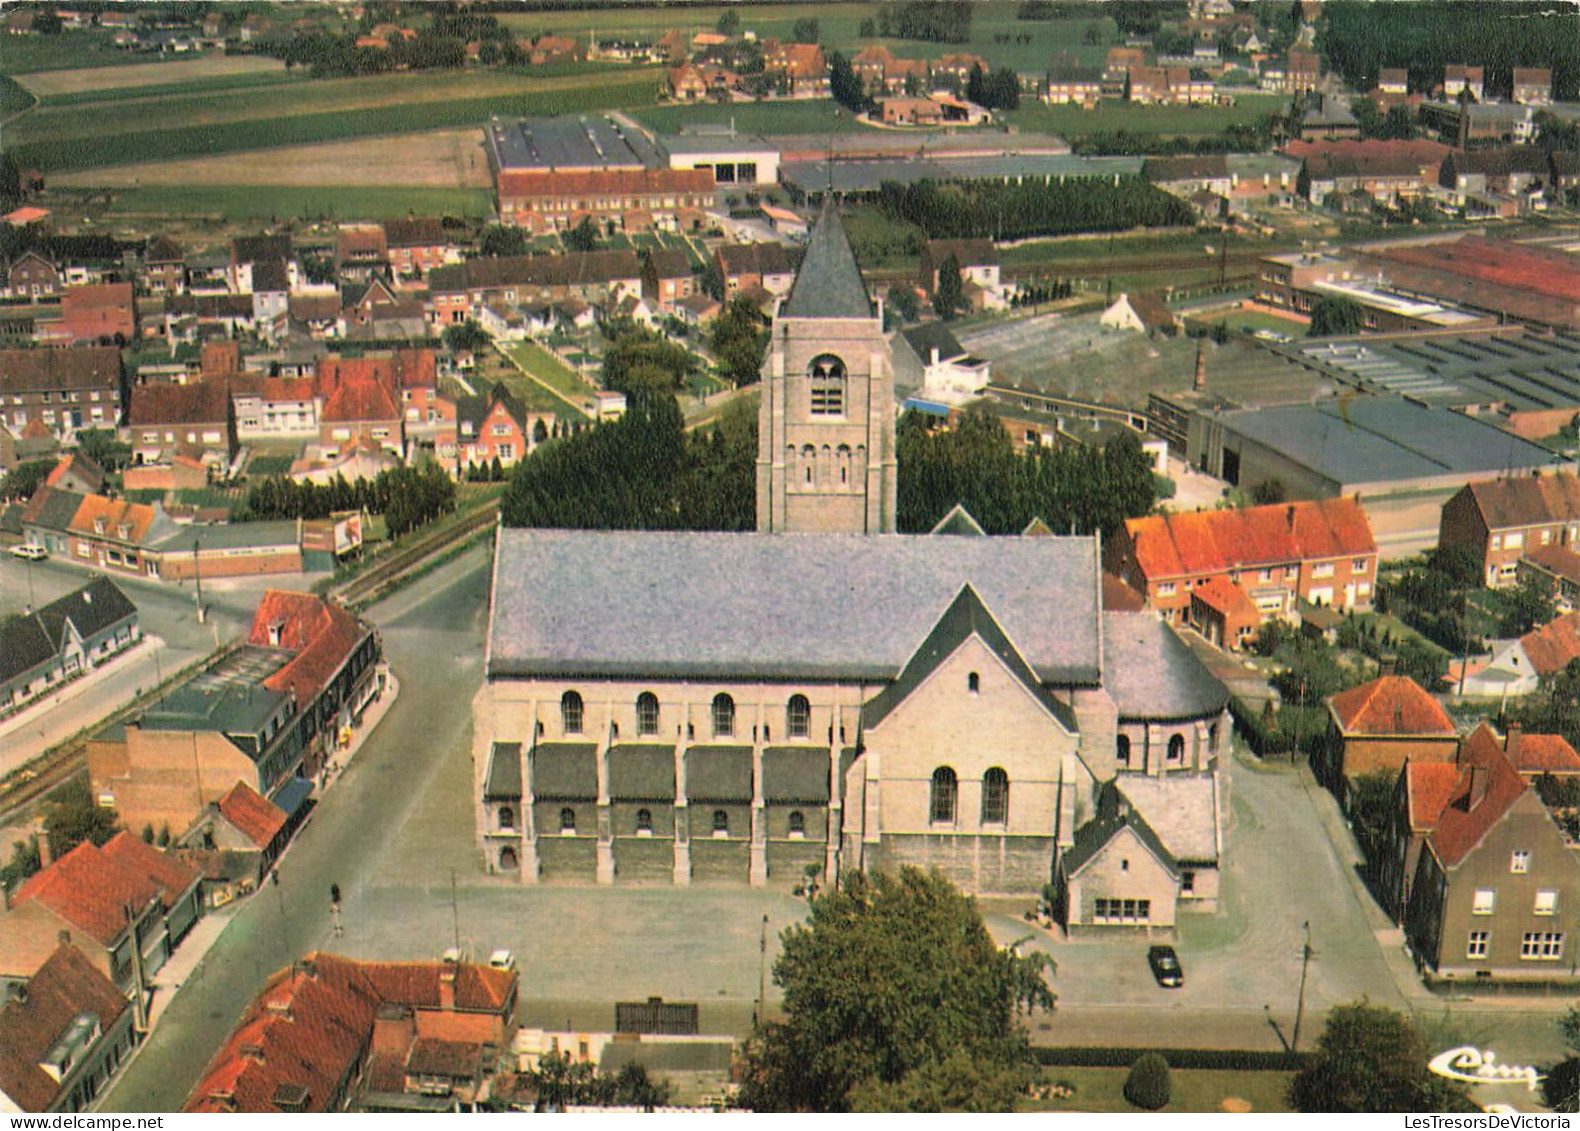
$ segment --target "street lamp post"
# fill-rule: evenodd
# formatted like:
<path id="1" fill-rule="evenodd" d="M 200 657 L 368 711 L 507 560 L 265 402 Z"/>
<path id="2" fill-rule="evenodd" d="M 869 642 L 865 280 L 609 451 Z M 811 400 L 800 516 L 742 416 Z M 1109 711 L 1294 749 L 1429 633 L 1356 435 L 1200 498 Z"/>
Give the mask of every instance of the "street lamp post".
<path id="1" fill-rule="evenodd" d="M 764 1020 L 764 1008 L 766 989 L 766 939 L 769 920 L 768 915 L 764 914 L 761 921 L 760 935 L 759 991 L 757 1003 L 757 1017 L 759 1022 Z"/>
<path id="2" fill-rule="evenodd" d="M 1304 940 L 1302 950 L 1302 963 L 1297 1002 L 1297 1009 L 1290 1044 L 1291 1056 L 1298 1054 L 1298 1045 L 1303 1018 L 1308 969 L 1313 953 L 1310 938 L 1310 921 L 1303 922 Z"/>
<path id="3" fill-rule="evenodd" d="M 197 610 L 197 618 L 200 624 L 204 619 L 204 615 L 201 584 L 200 555 L 201 538 L 194 538 L 193 551 L 195 587 L 195 599 Z"/>

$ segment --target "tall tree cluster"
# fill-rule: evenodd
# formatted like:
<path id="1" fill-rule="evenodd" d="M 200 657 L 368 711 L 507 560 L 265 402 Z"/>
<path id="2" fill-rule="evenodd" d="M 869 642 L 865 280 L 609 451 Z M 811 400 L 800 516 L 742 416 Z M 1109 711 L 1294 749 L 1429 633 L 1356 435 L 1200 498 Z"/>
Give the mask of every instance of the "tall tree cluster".
<path id="1" fill-rule="evenodd" d="M 942 184 L 927 180 L 905 185 L 885 181 L 877 196 L 878 206 L 891 217 L 917 225 L 929 238 L 991 238 L 1007 240 L 1082 232 L 1118 231 L 1138 227 L 1190 226 L 1195 218 L 1188 203 L 1136 177 L 1121 177 L 1117 181 L 1097 179 L 1003 183 Z"/>
<path id="2" fill-rule="evenodd" d="M 809 920 L 786 930 L 773 970 L 774 984 L 782 988 L 785 1020 L 759 1024 L 747 1048 L 742 1100 L 755 1111 L 1010 1111 L 1030 1079 L 1031 1063 L 1020 1012 L 1052 1008 L 1054 998 L 1044 979 L 1047 956 L 1021 956 L 994 946 L 975 904 L 940 874 L 907 867 L 898 874 L 852 875 L 838 889 L 813 900 Z"/>
<path id="3" fill-rule="evenodd" d="M 1125 519 L 1148 513 L 1156 500 L 1151 468 L 1134 435 L 1119 436 L 1103 450 L 1088 447 L 1040 448 L 1024 455 L 1017 454 L 1001 421 L 983 410 L 972 410 L 950 431 L 929 431 L 921 415 L 909 412 L 901 419 L 897 441 L 899 480 L 897 524 L 900 532 L 919 533 L 932 529 L 957 503 L 963 505 L 989 534 L 1015 534 L 1039 516 L 1057 533 L 1113 532 Z"/>
<path id="4" fill-rule="evenodd" d="M 250 488 L 237 519 L 259 520 L 296 518 L 317 520 L 339 511 L 359 510 L 384 515 L 389 534 L 396 538 L 454 509 L 456 500 L 455 484 L 439 465 L 430 463 L 419 468 L 406 466 L 383 471 L 372 481 L 360 477 L 352 483 L 339 476 L 329 484 L 302 483 L 285 476 L 270 476 Z"/>
<path id="5" fill-rule="evenodd" d="M 941 43 L 965 43 L 970 39 L 972 7 L 970 0 L 892 0 L 879 6 L 878 31 L 881 36 Z"/>
<path id="6" fill-rule="evenodd" d="M 750 299 L 738 297 L 730 301 L 713 325 L 712 348 L 722 370 L 737 387 L 753 384 L 758 381 L 764 351 L 768 341 L 768 328 L 760 311 Z"/>

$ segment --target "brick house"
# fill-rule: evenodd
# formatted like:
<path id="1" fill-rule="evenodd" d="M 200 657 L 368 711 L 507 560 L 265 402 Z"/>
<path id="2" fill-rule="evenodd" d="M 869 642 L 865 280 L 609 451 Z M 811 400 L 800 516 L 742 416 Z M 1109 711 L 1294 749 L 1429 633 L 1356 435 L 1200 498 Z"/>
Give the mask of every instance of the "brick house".
<path id="1" fill-rule="evenodd" d="M 793 98 L 815 98 L 828 96 L 830 89 L 828 67 L 822 48 L 817 44 L 786 44 L 770 45 L 764 53 L 764 72 L 786 94 Z"/>
<path id="2" fill-rule="evenodd" d="M 1285 70 L 1285 92 L 1293 94 L 1314 90 L 1320 79 L 1320 57 L 1314 52 L 1292 51 L 1288 53 Z"/>
<path id="3" fill-rule="evenodd" d="M 230 392 L 239 438 L 317 434 L 319 425 L 317 399 L 314 380 L 307 378 L 270 377 L 248 374 L 230 379 Z"/>
<path id="4" fill-rule="evenodd" d="M 521 304 L 536 301 L 555 302 L 574 297 L 585 303 L 616 303 L 627 295 L 642 296 L 644 261 L 633 251 L 621 250 L 551 255 L 478 258 L 432 271 L 428 282 L 433 322 L 440 327 L 475 319 L 479 310 L 492 303 Z"/>
<path id="5" fill-rule="evenodd" d="M 60 943 L 50 956 L 0 1008 L 0 1028 L 8 1037 L 0 1046 L 0 1108 L 9 1112 L 80 1112 L 90 1107 L 138 1042 L 133 1010 L 118 988 L 71 943 Z"/>
<path id="6" fill-rule="evenodd" d="M 336 232 L 335 263 L 337 277 L 342 281 L 368 279 L 371 275 L 388 273 L 390 266 L 385 228 L 377 224 L 342 224 Z"/>
<path id="7" fill-rule="evenodd" d="M 130 574 L 142 574 L 147 567 L 143 557 L 145 545 L 160 516 L 155 507 L 97 495 L 87 495 L 83 500 L 67 526 L 71 560 L 100 569 L 121 571 Z"/>
<path id="8" fill-rule="evenodd" d="M 788 294 L 801 258 L 800 251 L 778 243 L 749 243 L 745 244 L 723 244 L 715 251 L 715 263 L 724 280 L 726 301 L 746 291 L 762 290 L 779 297 Z"/>
<path id="9" fill-rule="evenodd" d="M 1000 259 L 998 250 L 991 240 L 983 239 L 930 240 L 921 254 L 919 272 L 919 283 L 930 296 L 936 291 L 939 271 L 952 253 L 958 262 L 962 284 L 972 284 L 985 289 L 996 289 L 1000 283 Z"/>
<path id="10" fill-rule="evenodd" d="M 390 270 L 396 279 L 425 278 L 433 268 L 459 259 L 458 251 L 444 234 L 442 223 L 438 218 L 409 218 L 385 221 L 383 226 Z"/>
<path id="11" fill-rule="evenodd" d="M 1463 92 L 1468 90 L 1475 102 L 1481 102 L 1485 100 L 1484 85 L 1484 67 L 1461 64 L 1448 64 L 1444 68 L 1443 94 L 1447 99 L 1457 100 Z"/>
<path id="12" fill-rule="evenodd" d="M 253 272 L 256 265 L 262 263 L 284 263 L 289 288 L 299 286 L 300 270 L 292 238 L 288 235 L 266 235 L 250 237 L 239 237 L 232 242 L 226 276 L 227 289 L 233 294 L 252 294 L 255 290 Z"/>
<path id="13" fill-rule="evenodd" d="M 59 339 L 69 343 L 133 342 L 137 336 L 136 309 L 132 283 L 99 283 L 64 288 L 60 298 L 61 319 Z"/>
<path id="14" fill-rule="evenodd" d="M 652 214 L 662 227 L 674 229 L 677 211 L 688 208 L 704 209 L 715 203 L 716 191 L 713 172 L 706 169 L 613 169 L 570 172 L 527 169 L 502 169 L 496 183 L 501 222 L 539 233 L 573 228 L 585 217 L 600 227 L 611 222 L 620 223 L 627 212 L 640 211 Z"/>
<path id="15" fill-rule="evenodd" d="M 1553 475 L 1509 477 L 1469 484 L 1444 503 L 1441 511 L 1439 546 L 1463 546 L 1474 552 L 1481 563 L 1483 582 L 1488 588 L 1505 588 L 1517 583 L 1518 563 L 1527 552 L 1553 546 L 1570 546 L 1580 542 L 1580 477 L 1562 472 Z"/>
<path id="16" fill-rule="evenodd" d="M 1227 651 L 1241 649 L 1253 642 L 1262 621 L 1262 615 L 1245 591 L 1222 576 L 1216 576 L 1192 589 L 1187 620 L 1190 626 L 1212 644 Z"/>
<path id="17" fill-rule="evenodd" d="M 35 250 L 21 252 L 10 264 L 7 277 L 7 294 L 12 298 L 36 300 L 59 297 L 63 286 L 61 274 L 57 265 Z"/>
<path id="18" fill-rule="evenodd" d="M 1370 608 L 1378 558 L 1377 547 L 1363 510 L 1354 499 L 1339 498 L 1220 511 L 1165 514 L 1132 519 L 1105 546 L 1106 567 L 1137 590 L 1170 623 L 1182 622 L 1190 610 L 1192 590 L 1217 575 L 1245 590 L 1263 618 L 1294 616 L 1297 600 L 1343 610 Z"/>
<path id="19" fill-rule="evenodd" d="M 708 91 L 707 84 L 696 67 L 688 63 L 668 70 L 667 75 L 668 88 L 671 98 L 679 102 L 694 102 L 706 98 Z"/>
<path id="20" fill-rule="evenodd" d="M 403 414 L 386 388 L 376 381 L 360 380 L 343 383 L 334 388 L 324 403 L 319 422 L 319 439 L 326 449 L 338 449 L 354 441 L 365 446 L 381 446 L 398 455 L 404 452 Z"/>
<path id="21" fill-rule="evenodd" d="M 1486 727 L 1468 739 L 1450 781 L 1449 767 L 1430 767 L 1425 775 L 1407 769 L 1403 806 L 1411 806 L 1408 829 L 1396 824 L 1396 836 L 1408 846 L 1408 837 L 1420 837 L 1418 861 L 1404 896 L 1403 929 L 1428 982 L 1496 982 L 1542 984 L 1574 981 L 1573 967 L 1563 965 L 1580 913 L 1580 862 L 1554 818 Z"/>
<path id="22" fill-rule="evenodd" d="M 694 293 L 696 288 L 696 279 L 686 253 L 678 250 L 651 250 L 644 257 L 642 267 L 642 297 L 654 311 L 670 313 L 678 302 Z"/>
<path id="23" fill-rule="evenodd" d="M 553 413 L 531 412 L 502 385 L 496 384 L 488 396 L 458 397 L 455 409 L 454 457 L 448 466 L 455 474 L 463 474 L 468 466 L 488 466 L 497 458 L 503 468 L 513 466 L 553 434 L 555 418 Z"/>
<path id="24" fill-rule="evenodd" d="M 161 235 L 150 241 L 142 255 L 142 279 L 144 287 L 152 293 L 169 295 L 184 293 L 186 289 L 185 254 L 181 246 L 169 236 Z"/>
<path id="25" fill-rule="evenodd" d="M 1369 774 L 1398 775 L 1406 764 L 1443 763 L 1452 761 L 1459 747 L 1459 733 L 1439 701 L 1408 677 L 1388 674 L 1328 698 L 1329 723 L 1323 771 L 1329 785 L 1346 806 L 1352 779 Z"/>
<path id="26" fill-rule="evenodd" d="M 123 372 L 120 351 L 112 347 L 84 346 L 65 349 L 0 350 L 0 422 L 20 436 L 32 422 L 41 422 L 57 436 L 81 427 L 113 427 L 119 423 L 123 398 Z"/>
<path id="27" fill-rule="evenodd" d="M 201 449 L 204 462 L 224 466 L 234 457 L 237 449 L 236 417 L 230 393 L 223 379 L 182 385 L 138 385 L 132 392 L 124 431 L 132 445 L 134 463 L 161 462 L 177 448 Z"/>
<path id="28" fill-rule="evenodd" d="M 1062 54 L 1051 60 L 1047 71 L 1043 98 L 1049 105 L 1079 105 L 1085 108 L 1092 108 L 1102 99 L 1102 68 L 1085 66 L 1067 54 Z"/>
<path id="29" fill-rule="evenodd" d="M 1519 104 L 1534 105 L 1546 105 L 1552 102 L 1552 71 L 1547 68 L 1517 68 L 1513 68 L 1512 81 L 1512 101 Z"/>

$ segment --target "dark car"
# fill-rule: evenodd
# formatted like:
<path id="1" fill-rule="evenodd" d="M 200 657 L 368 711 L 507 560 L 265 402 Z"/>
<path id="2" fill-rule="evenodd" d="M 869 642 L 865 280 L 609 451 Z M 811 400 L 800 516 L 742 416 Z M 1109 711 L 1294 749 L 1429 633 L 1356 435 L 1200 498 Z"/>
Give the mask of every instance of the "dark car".
<path id="1" fill-rule="evenodd" d="M 1173 946 L 1152 946 L 1148 954 L 1148 960 L 1153 974 L 1160 986 L 1172 988 L 1182 986 L 1184 979 L 1183 970 Z"/>

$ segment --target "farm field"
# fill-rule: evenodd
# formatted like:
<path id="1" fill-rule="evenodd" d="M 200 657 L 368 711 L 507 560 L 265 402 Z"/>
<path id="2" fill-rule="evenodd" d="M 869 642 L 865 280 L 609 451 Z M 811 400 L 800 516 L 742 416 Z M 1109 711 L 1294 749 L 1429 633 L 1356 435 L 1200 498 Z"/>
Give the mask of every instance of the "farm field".
<path id="1" fill-rule="evenodd" d="M 645 69 L 616 76 L 586 75 L 537 80 L 501 74 L 477 75 L 412 74 L 288 84 L 239 99 L 217 101 L 208 97 L 142 100 L 121 106 L 86 105 L 28 114 L 13 125 L 10 140 L 18 161 L 54 173 L 391 134 L 406 134 L 464 126 L 479 126 L 493 114 L 504 116 L 579 112 L 643 103 L 651 98 L 656 72 Z"/>
<path id="2" fill-rule="evenodd" d="M 213 78 L 286 72 L 284 61 L 264 56 L 250 55 L 242 56 L 206 55 L 199 58 L 173 60 L 167 62 L 139 63 L 44 71 L 27 73 L 21 84 L 45 101 L 58 96 L 181 84 Z M 8 44 L 6 50 L 8 57 L 12 47 Z"/>
<path id="3" fill-rule="evenodd" d="M 223 93 L 244 97 L 246 91 L 263 87 L 312 81 L 309 73 L 299 70 L 264 70 L 228 75 L 224 74 L 175 82 L 125 88 L 99 89 L 50 96 L 41 101 L 53 108 L 89 103 L 103 103 L 112 99 L 129 98 L 145 99 L 189 95 L 213 95 Z"/>
<path id="4" fill-rule="evenodd" d="M 65 31 L 59 36 L 31 35 L 6 39 L 3 58 L 0 62 L 0 71 L 11 76 L 54 70 L 123 66 L 128 63 L 129 54 L 113 45 L 111 32 L 96 30 Z"/>
<path id="5" fill-rule="evenodd" d="M 190 226 L 225 222 L 241 224 L 267 223 L 288 218 L 311 220 L 376 220 L 409 215 L 448 216 L 483 219 L 492 213 L 492 196 L 489 190 L 367 185 L 312 186 L 240 185 L 194 185 L 108 190 L 108 202 L 72 203 L 72 212 L 97 213 L 110 224 L 150 218 L 185 221 Z"/>
<path id="6" fill-rule="evenodd" d="M 52 182 L 59 187 L 124 187 L 240 185 L 310 187 L 340 185 L 398 186 L 489 189 L 491 184 L 481 130 L 469 129 L 380 137 L 147 164 L 129 165 L 61 175 Z"/>

